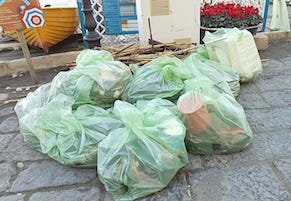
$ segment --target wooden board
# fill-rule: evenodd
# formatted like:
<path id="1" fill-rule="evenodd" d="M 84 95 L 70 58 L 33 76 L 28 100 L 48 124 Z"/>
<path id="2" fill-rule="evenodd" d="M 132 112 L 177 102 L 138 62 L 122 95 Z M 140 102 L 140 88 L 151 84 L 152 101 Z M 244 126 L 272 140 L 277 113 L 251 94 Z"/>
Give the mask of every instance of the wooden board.
<path id="1" fill-rule="evenodd" d="M 3 29 L 5 31 L 17 30 L 21 30 L 25 28 L 21 20 L 21 10 L 28 7 L 33 7 L 35 6 L 40 7 L 39 1 L 37 0 L 1 0 L 0 7 L 0 25 Z M 25 5 L 27 4 L 24 2 L 28 2 L 29 5 Z"/>

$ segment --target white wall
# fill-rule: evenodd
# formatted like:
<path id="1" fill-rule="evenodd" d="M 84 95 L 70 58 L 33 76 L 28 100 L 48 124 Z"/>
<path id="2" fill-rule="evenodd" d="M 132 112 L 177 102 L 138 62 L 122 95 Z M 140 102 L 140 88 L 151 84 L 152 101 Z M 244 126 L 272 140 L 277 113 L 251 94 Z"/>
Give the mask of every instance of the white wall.
<path id="1" fill-rule="evenodd" d="M 172 42 L 176 40 L 184 39 L 188 39 L 195 43 L 199 44 L 200 38 L 200 1 L 192 0 L 169 0 L 170 9 L 169 15 L 151 16 L 151 0 L 137 0 L 137 11 L 139 27 L 139 31 L 140 41 L 141 45 L 147 45 L 150 34 L 148 22 L 148 18 L 150 18 L 152 31 L 153 39 L 163 43 Z"/>

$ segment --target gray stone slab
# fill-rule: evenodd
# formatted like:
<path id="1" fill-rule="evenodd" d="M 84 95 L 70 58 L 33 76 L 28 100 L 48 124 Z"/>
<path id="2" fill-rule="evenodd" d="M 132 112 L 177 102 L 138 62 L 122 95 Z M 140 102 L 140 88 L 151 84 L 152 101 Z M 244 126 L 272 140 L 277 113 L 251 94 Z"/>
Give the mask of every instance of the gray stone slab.
<path id="1" fill-rule="evenodd" d="M 244 94 L 251 93 L 251 94 L 256 93 L 260 90 L 258 88 L 255 84 L 255 82 L 251 82 L 247 83 L 241 83 L 240 92 L 240 94 Z"/>
<path id="2" fill-rule="evenodd" d="M 290 184 L 291 184 L 291 159 L 280 159 L 282 160 L 275 161 L 274 164 L 279 171 L 281 171 L 281 172 L 287 179 Z"/>
<path id="3" fill-rule="evenodd" d="M 205 167 L 210 168 L 216 167 L 221 168 L 227 168 L 233 165 L 244 162 L 257 161 L 262 161 L 273 158 L 271 147 L 270 149 L 269 140 L 269 135 L 261 134 L 255 134 L 253 143 L 248 147 L 242 151 L 237 153 L 224 155 L 206 155 L 200 158 L 202 158 L 203 159 Z"/>
<path id="4" fill-rule="evenodd" d="M 0 133 L 6 133 L 15 132 L 19 130 L 18 124 L 18 120 L 16 116 L 17 115 L 12 115 L 14 116 L 8 117 L 9 118 L 3 120 L 3 121 L 0 125 Z"/>
<path id="5" fill-rule="evenodd" d="M 281 130 L 286 129 L 290 129 L 291 127 L 291 107 L 288 107 L 284 108 L 266 109 L 246 110 L 247 119 L 255 133 L 260 132 L 264 132 L 271 131 L 279 129 Z"/>
<path id="6" fill-rule="evenodd" d="M 9 98 L 9 94 L 5 93 L 0 93 L 0 101 L 3 101 L 8 99 Z"/>
<path id="7" fill-rule="evenodd" d="M 263 68 L 263 75 L 271 76 L 286 75 L 291 75 L 291 69 L 289 64 L 289 66 L 281 62 L 277 62 L 279 63 L 269 63 L 265 65 L 267 66 Z"/>
<path id="8" fill-rule="evenodd" d="M 53 187 L 57 187 L 65 185 L 80 184 L 89 182 L 95 179 L 97 180 L 96 173 L 96 169 L 81 169 L 71 168 L 57 163 L 53 161 L 43 161 L 41 162 L 35 162 L 28 166 L 28 168 L 23 171 L 19 173 L 12 186 L 10 190 L 12 192 L 18 192 L 36 189 L 42 188 Z"/>
<path id="9" fill-rule="evenodd" d="M 206 201 L 222 201 L 220 200 L 227 201 L 241 200 L 256 201 L 263 201 L 286 200 L 290 200 L 290 195 L 287 190 L 276 176 L 271 167 L 270 168 L 267 164 L 263 165 L 255 165 L 244 167 L 236 167 L 229 169 L 225 170 L 219 169 L 214 168 L 206 170 L 202 170 L 190 173 L 190 180 L 192 192 L 192 196 L 193 200 Z"/>
<path id="10" fill-rule="evenodd" d="M 267 108 L 271 106 L 260 96 L 256 93 L 242 93 L 237 97 L 237 101 L 242 105 L 244 109 L 254 109 Z"/>
<path id="11" fill-rule="evenodd" d="M 48 159 L 50 158 L 46 155 L 39 152 L 35 151 L 28 147 L 24 141 L 22 134 L 17 134 L 16 137 L 11 140 L 9 145 L 8 146 L 5 150 L 0 152 L 0 158 L 7 161 L 32 161 L 44 159 Z"/>
<path id="12" fill-rule="evenodd" d="M 285 130 L 287 131 L 275 132 L 269 133 L 267 134 L 269 139 L 268 140 L 268 144 L 269 142 L 272 151 L 275 156 L 280 157 L 284 157 L 291 156 L 291 148 L 290 144 L 291 140 L 291 131 L 289 130 Z M 291 170 L 291 165 L 290 168 Z"/>
<path id="13" fill-rule="evenodd" d="M 45 201 L 43 200 L 52 201 L 91 201 L 96 200 L 96 201 L 100 200 L 100 191 L 98 187 L 94 186 L 90 187 L 82 187 L 64 190 L 53 191 L 45 192 L 40 192 L 32 194 L 32 196 L 27 200 L 30 201 Z"/>
<path id="14" fill-rule="evenodd" d="M 17 173 L 15 166 L 12 165 L 14 164 L 6 163 L 2 163 L 4 164 L 0 164 L 0 193 L 3 192 L 8 188 L 9 184 L 9 180 L 10 180 L 12 176 L 16 175 Z"/>
<path id="15" fill-rule="evenodd" d="M 281 75 L 277 76 L 269 75 L 262 75 L 264 76 L 261 76 L 256 80 L 256 84 L 262 92 L 271 91 L 286 90 L 290 89 L 291 83 L 291 75 Z"/>
<path id="16" fill-rule="evenodd" d="M 203 166 L 202 161 L 199 155 L 194 155 L 189 153 L 188 156 L 189 163 L 182 169 L 187 171 L 190 170 L 203 169 Z"/>
<path id="17" fill-rule="evenodd" d="M 114 201 L 114 200 L 107 192 L 104 199 L 104 201 Z"/>
<path id="18" fill-rule="evenodd" d="M 14 194 L 16 195 L 2 196 L 0 194 L 0 201 L 24 201 L 25 195 L 23 194 Z"/>
<path id="19" fill-rule="evenodd" d="M 0 151 L 5 150 L 8 145 L 8 144 L 10 141 L 14 136 L 13 134 L 6 134 L 4 135 L 0 135 Z"/>
<path id="20" fill-rule="evenodd" d="M 267 61 L 262 62 L 263 68 L 263 74 L 265 75 L 268 69 L 273 68 L 274 68 L 273 70 L 279 69 L 283 66 L 286 65 L 280 60 L 270 59 Z M 276 72 L 275 70 L 274 72 Z"/>
<path id="21" fill-rule="evenodd" d="M 0 110 L 0 117 L 6 116 L 14 113 L 14 106 L 7 106 L 5 107 L 1 107 Z"/>
<path id="22" fill-rule="evenodd" d="M 290 70 L 291 64 L 291 57 L 289 56 L 290 57 L 285 57 L 280 60 L 285 64 L 287 65 L 285 66 L 288 66 Z"/>
<path id="23" fill-rule="evenodd" d="M 180 173 L 181 174 L 177 174 L 175 178 L 170 182 L 166 189 L 149 196 L 139 200 L 142 201 L 170 201 L 168 200 L 175 201 L 190 201 L 192 200 L 190 196 L 191 196 L 190 192 L 190 188 L 188 186 L 185 175 Z"/>
<path id="24" fill-rule="evenodd" d="M 268 103 L 273 106 L 279 106 L 277 107 L 284 106 L 291 106 L 291 90 L 285 90 L 283 91 L 278 91 L 266 92 L 261 94 Z"/>

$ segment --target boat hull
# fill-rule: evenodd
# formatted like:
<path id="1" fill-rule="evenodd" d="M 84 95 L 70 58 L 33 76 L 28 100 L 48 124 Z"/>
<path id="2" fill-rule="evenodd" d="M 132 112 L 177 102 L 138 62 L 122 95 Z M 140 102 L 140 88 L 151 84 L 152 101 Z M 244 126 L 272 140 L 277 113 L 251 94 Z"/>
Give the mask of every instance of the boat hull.
<path id="1" fill-rule="evenodd" d="M 42 48 L 45 52 L 49 52 L 49 48 L 67 38 L 74 33 L 79 25 L 79 18 L 78 11 L 76 7 L 43 7 L 42 10 L 44 14 L 44 18 L 46 23 L 46 26 L 27 29 L 24 29 L 23 32 L 25 38 L 28 45 L 35 46 Z M 9 32 L 10 35 L 16 39 L 18 38 L 16 32 Z"/>

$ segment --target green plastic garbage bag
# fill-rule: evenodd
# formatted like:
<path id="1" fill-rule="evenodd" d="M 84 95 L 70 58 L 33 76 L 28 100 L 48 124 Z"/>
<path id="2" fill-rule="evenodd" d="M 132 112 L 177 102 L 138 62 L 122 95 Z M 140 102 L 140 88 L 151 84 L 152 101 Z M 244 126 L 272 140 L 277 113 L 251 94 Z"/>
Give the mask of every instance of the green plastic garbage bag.
<path id="1" fill-rule="evenodd" d="M 221 28 L 214 32 L 213 33 L 207 32 L 203 40 L 207 49 L 210 59 L 218 62 L 225 66 L 230 68 L 239 74 L 240 80 L 241 82 L 245 82 L 254 81 L 262 72 L 262 64 L 260 58 L 253 36 L 249 31 L 245 30 L 240 30 L 236 28 L 230 29 Z"/>
<path id="2" fill-rule="evenodd" d="M 24 115 L 19 117 L 20 127 L 20 131 L 24 136 L 26 143 L 32 147 L 54 159 L 62 164 L 77 167 L 95 167 L 97 162 L 97 151 L 98 143 L 108 135 L 110 131 L 123 126 L 122 122 L 109 112 L 101 108 L 91 105 L 83 105 L 77 108 L 77 110 L 72 110 L 72 106 L 74 102 L 73 98 L 62 94 L 60 94 L 42 107 L 35 108 L 29 103 L 35 102 L 42 97 L 33 96 L 34 100 L 28 99 L 24 99 L 18 105 L 28 106 L 24 111 L 29 111 L 30 107 L 32 110 Z M 19 106 L 16 106 L 16 111 L 18 111 Z"/>
<path id="3" fill-rule="evenodd" d="M 137 70 L 133 78 L 127 86 L 123 95 L 122 94 L 122 99 L 128 102 L 134 103 L 138 100 L 150 100 L 156 98 L 162 98 L 173 99 L 177 100 L 179 94 L 184 86 L 183 80 L 188 79 L 190 75 L 187 69 L 184 65 L 182 61 L 175 57 L 160 57 L 148 63 L 143 66 Z"/>
<path id="4" fill-rule="evenodd" d="M 215 89 L 209 79 L 202 78 L 198 79 L 193 79 L 185 81 L 186 87 L 185 86 L 186 93 L 180 97 L 177 104 L 180 111 L 183 115 L 187 126 L 186 144 L 188 152 L 195 154 L 223 154 L 241 151 L 251 143 L 253 139 L 252 131 L 249 125 L 244 111 L 241 105 L 236 101 L 234 97 L 226 93 L 222 93 Z"/>
<path id="5" fill-rule="evenodd" d="M 226 93 L 228 93 L 234 95 L 235 97 L 239 95 L 240 87 L 239 79 L 239 75 L 235 72 L 229 68 L 225 67 L 221 64 L 215 61 L 209 59 L 208 54 L 206 48 L 202 47 L 198 48 L 197 53 L 193 53 L 189 56 L 183 61 L 191 73 L 193 77 L 194 78 L 198 78 L 202 76 L 206 76 L 207 77 L 215 83 L 215 85 Z"/>
<path id="6" fill-rule="evenodd" d="M 114 101 L 120 98 L 125 86 L 129 81 L 132 75 L 129 67 L 119 61 L 115 61 L 110 53 L 106 51 L 90 50 L 83 50 L 78 56 L 76 60 L 77 65 L 75 69 L 67 72 L 60 72 L 53 80 L 51 89 L 49 93 L 49 97 L 54 97 L 61 93 L 66 95 L 73 96 L 75 101 L 74 107 L 84 104 L 91 104 L 106 108 L 113 106 Z"/>
<path id="7" fill-rule="evenodd" d="M 270 25 L 271 30 L 276 31 L 290 31 L 290 23 L 288 14 L 288 10 L 286 5 L 286 1 L 284 0 L 274 0 L 273 5 L 272 15 L 271 22 L 271 27 Z"/>
<path id="8" fill-rule="evenodd" d="M 98 161 L 97 168 L 100 181 L 104 184 L 106 189 L 113 198 L 117 200 L 133 200 L 163 189 L 170 181 L 181 167 L 185 166 L 188 162 L 188 157 L 184 142 L 186 129 L 183 123 L 179 118 L 177 107 L 169 101 L 160 99 L 155 99 L 151 101 L 138 101 L 136 106 L 126 102 L 116 101 L 112 112 L 117 115 L 126 127 L 112 131 L 98 146 Z"/>
<path id="9" fill-rule="evenodd" d="M 222 65 L 215 61 L 210 59 L 209 56 L 207 49 L 206 50 L 205 46 L 200 46 L 202 47 L 198 48 L 197 53 L 204 58 L 204 62 L 210 66 L 211 67 L 217 70 L 220 75 L 222 76 L 224 81 L 226 81 L 229 86 L 231 90 L 233 95 L 236 97 L 239 95 L 240 89 L 240 79 L 239 74 L 229 67 L 224 65 Z M 211 79 L 214 80 L 214 77 Z"/>
<path id="10" fill-rule="evenodd" d="M 40 143 L 38 138 L 36 137 L 34 133 L 35 131 L 34 124 L 36 120 L 41 114 L 42 111 L 41 108 L 48 103 L 48 92 L 50 89 L 50 83 L 43 85 L 38 88 L 33 92 L 31 92 L 23 99 L 17 103 L 14 109 L 19 121 L 19 128 L 24 137 L 24 139 L 26 143 L 29 147 L 38 151 L 41 151 Z"/>

